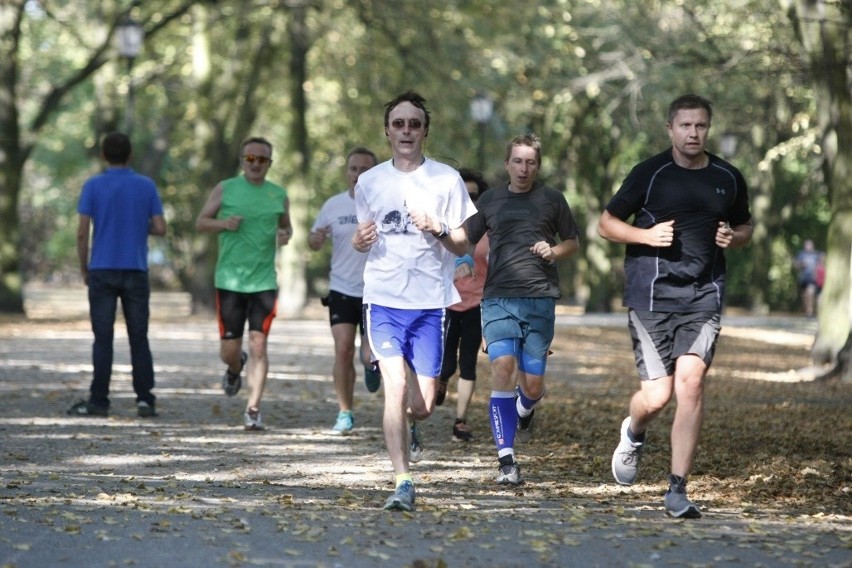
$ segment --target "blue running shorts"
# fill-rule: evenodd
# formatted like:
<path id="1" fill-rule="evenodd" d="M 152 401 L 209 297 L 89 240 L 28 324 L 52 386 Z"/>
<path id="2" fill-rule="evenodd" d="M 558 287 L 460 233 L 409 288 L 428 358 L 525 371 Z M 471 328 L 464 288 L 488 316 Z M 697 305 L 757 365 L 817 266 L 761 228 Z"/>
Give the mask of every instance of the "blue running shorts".
<path id="1" fill-rule="evenodd" d="M 379 360 L 392 357 L 401 356 L 418 375 L 430 377 L 438 377 L 442 367 L 445 326 L 445 309 L 403 309 L 391 308 L 373 304 L 365 304 L 366 331 L 374 359 Z"/>
<path id="2" fill-rule="evenodd" d="M 534 374 L 543 374 L 545 362 L 554 336 L 555 320 L 555 298 L 488 298 L 483 300 L 481 306 L 483 334 L 487 346 L 499 341 L 501 345 L 508 345 L 501 340 L 518 340 L 518 352 L 516 356 L 521 363 L 526 362 L 530 368 L 525 371 Z M 498 354 L 488 352 L 492 359 Z"/>

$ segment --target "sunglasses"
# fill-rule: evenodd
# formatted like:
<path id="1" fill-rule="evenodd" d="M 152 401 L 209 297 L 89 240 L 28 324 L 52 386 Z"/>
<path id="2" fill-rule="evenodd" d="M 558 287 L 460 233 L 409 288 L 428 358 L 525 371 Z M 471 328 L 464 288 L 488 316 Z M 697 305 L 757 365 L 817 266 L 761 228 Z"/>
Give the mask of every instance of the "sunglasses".
<path id="1" fill-rule="evenodd" d="M 259 156 L 251 154 L 247 154 L 242 156 L 245 161 L 249 163 L 253 163 L 256 161 L 261 165 L 273 162 L 271 158 L 264 156 Z"/>
<path id="2" fill-rule="evenodd" d="M 422 128 L 423 124 L 421 120 L 417 119 L 409 119 L 407 122 L 408 127 L 412 130 L 418 130 Z M 406 125 L 406 120 L 402 119 L 395 119 L 389 124 L 395 129 L 403 129 Z"/>

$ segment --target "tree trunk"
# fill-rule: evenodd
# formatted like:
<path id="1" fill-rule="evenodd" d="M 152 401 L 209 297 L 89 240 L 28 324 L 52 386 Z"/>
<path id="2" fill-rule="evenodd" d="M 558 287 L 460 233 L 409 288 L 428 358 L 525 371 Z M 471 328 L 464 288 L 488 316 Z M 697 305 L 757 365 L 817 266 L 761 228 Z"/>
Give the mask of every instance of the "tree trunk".
<path id="1" fill-rule="evenodd" d="M 20 267 L 20 223 L 17 209 L 19 190 L 21 183 L 21 164 L 12 158 L 0 159 L 0 312 L 11 313 L 23 313 L 23 285 Z M 14 144 L 1 144 L 0 153 L 9 156 L 8 152 Z"/>
<path id="2" fill-rule="evenodd" d="M 293 116 L 292 133 L 293 149 L 298 161 L 298 168 L 288 185 L 288 194 L 290 206 L 290 216 L 294 236 L 288 245 L 282 248 L 278 263 L 279 271 L 279 311 L 281 316 L 288 318 L 297 318 L 301 316 L 307 301 L 306 261 L 307 251 L 306 243 L 309 226 L 309 204 L 308 177 L 310 169 L 310 148 L 307 124 L 307 101 L 304 86 L 308 78 L 307 58 L 311 42 L 306 20 L 306 7 L 300 3 L 292 6 L 289 12 L 288 31 L 290 42 L 290 79 Z"/>
<path id="3" fill-rule="evenodd" d="M 0 312 L 23 313 L 22 281 L 20 267 L 19 227 L 18 206 L 24 157 L 28 152 L 21 147 L 17 101 L 18 45 L 23 7 L 23 3 L 18 6 L 2 4 L 0 8 L 0 133 L 0 228 Z"/>
<path id="4" fill-rule="evenodd" d="M 842 2 L 827 2 L 823 0 L 795 0 L 795 10 L 789 13 L 809 60 L 811 77 L 815 93 L 817 120 L 820 131 L 820 146 L 824 157 L 823 172 L 829 195 L 831 216 L 828 231 L 826 259 L 826 281 L 819 302 L 819 326 L 812 354 L 815 363 L 835 365 L 839 369 L 846 360 L 845 376 L 849 376 L 848 367 L 852 321 L 852 290 L 850 280 L 852 273 L 852 155 L 852 96 L 849 89 L 848 63 L 846 49 L 849 44 L 852 27 L 852 15 Z"/>
<path id="5" fill-rule="evenodd" d="M 20 44 L 25 9 L 29 2 L 8 2 L 0 0 L 0 232 L 0 312 L 23 312 L 23 277 L 20 258 L 20 224 L 18 210 L 24 167 L 43 129 L 52 117 L 60 111 L 69 93 L 84 83 L 109 60 L 112 41 L 111 33 L 117 23 L 127 16 L 131 8 L 112 14 L 111 18 L 102 20 L 103 27 L 109 29 L 110 33 L 101 34 L 92 30 L 91 37 L 100 37 L 102 41 L 82 56 L 82 65 L 61 75 L 50 77 L 49 90 L 43 94 L 41 83 L 37 91 L 27 91 L 19 82 Z M 188 0 L 183 4 L 175 7 L 172 12 L 159 14 L 158 22 L 146 29 L 146 37 L 150 39 L 169 22 L 183 15 L 192 4 L 192 0 Z M 35 110 L 30 122 L 22 129 L 18 108 L 19 100 L 29 98 Z"/>

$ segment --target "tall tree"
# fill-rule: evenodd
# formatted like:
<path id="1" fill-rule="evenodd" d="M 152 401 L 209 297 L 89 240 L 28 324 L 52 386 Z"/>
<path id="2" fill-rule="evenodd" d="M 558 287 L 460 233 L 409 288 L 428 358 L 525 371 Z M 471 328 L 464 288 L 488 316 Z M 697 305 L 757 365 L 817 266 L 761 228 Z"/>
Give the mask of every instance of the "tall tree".
<path id="1" fill-rule="evenodd" d="M 0 125 L 0 208 L 0 312 L 23 312 L 23 281 L 20 258 L 20 223 L 18 211 L 24 168 L 47 125 L 60 111 L 69 94 L 87 81 L 115 55 L 112 49 L 114 31 L 118 24 L 128 18 L 136 3 L 109 11 L 105 7 L 73 3 L 46 6 L 29 0 L 4 0 L 0 5 Z M 53 23 L 55 34 L 52 41 L 56 47 L 53 57 L 65 60 L 65 67 L 54 66 L 50 84 L 46 85 L 31 71 L 22 69 L 22 51 L 25 29 L 37 22 Z M 142 13 L 142 24 L 148 37 L 155 36 L 171 22 L 185 13 L 195 2 L 189 0 L 160 7 L 156 12 Z M 33 66 L 35 58 L 31 57 L 25 62 Z M 88 30 L 85 36 L 76 32 L 82 29 Z M 22 113 L 25 103 L 28 112 Z"/>
<path id="2" fill-rule="evenodd" d="M 192 12 L 192 49 L 182 62 L 191 62 L 191 77 L 176 77 L 176 99 L 188 102 L 170 119 L 189 128 L 168 133 L 173 159 L 194 165 L 191 172 L 183 168 L 161 173 L 166 187 L 182 188 L 173 192 L 169 201 L 177 210 L 172 241 L 175 265 L 183 288 L 191 294 L 195 309 L 211 307 L 213 302 L 213 271 L 216 259 L 216 239 L 195 231 L 195 218 L 210 191 L 218 181 L 238 173 L 240 143 L 250 135 L 261 135 L 277 142 L 271 127 L 257 133 L 255 129 L 271 94 L 270 81 L 284 45 L 279 39 L 283 28 L 280 18 L 270 6 L 259 6 L 256 11 L 234 7 L 235 12 L 198 6 Z M 287 152 L 274 143 L 275 170 L 273 179 L 277 180 L 278 167 L 287 162 L 279 157 Z M 159 102 L 169 111 L 171 99 Z"/>
<path id="3" fill-rule="evenodd" d="M 842 0 L 782 0 L 782 6 L 789 15 L 810 64 L 810 74 L 816 101 L 819 144 L 822 152 L 824 181 L 829 190 L 831 216 L 828 230 L 826 264 L 826 279 L 819 303 L 819 329 L 812 352 L 813 360 L 819 364 L 830 364 L 845 382 L 852 381 L 852 252 L 852 90 L 852 62 L 848 48 L 852 40 L 852 6 Z"/>

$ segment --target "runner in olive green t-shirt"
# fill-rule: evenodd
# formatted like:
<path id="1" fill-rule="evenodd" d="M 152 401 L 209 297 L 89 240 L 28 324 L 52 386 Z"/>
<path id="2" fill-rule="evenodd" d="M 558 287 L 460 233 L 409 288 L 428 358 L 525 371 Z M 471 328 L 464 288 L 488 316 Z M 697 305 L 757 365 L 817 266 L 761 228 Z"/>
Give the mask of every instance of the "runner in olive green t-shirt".
<path id="1" fill-rule="evenodd" d="M 215 276 L 217 314 L 220 333 L 220 357 L 228 366 L 221 382 L 227 396 L 234 396 L 240 390 L 242 369 L 248 361 L 247 377 L 250 389 L 244 418 L 245 428 L 249 430 L 263 430 L 260 404 L 268 373 L 267 339 L 277 304 L 277 281 L 275 262 L 277 247 L 288 243 L 292 235 L 287 194 L 283 188 L 265 179 L 272 161 L 272 146 L 266 139 L 254 137 L 242 143 L 240 159 L 243 175 L 225 180 L 215 186 L 197 219 L 197 230 L 204 232 L 218 233 L 219 250 Z M 249 328 L 249 355 L 242 350 L 242 338 L 246 321 Z"/>

